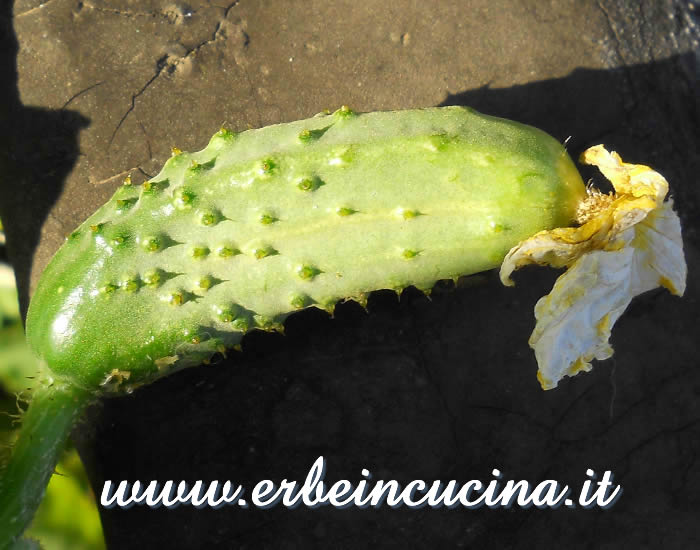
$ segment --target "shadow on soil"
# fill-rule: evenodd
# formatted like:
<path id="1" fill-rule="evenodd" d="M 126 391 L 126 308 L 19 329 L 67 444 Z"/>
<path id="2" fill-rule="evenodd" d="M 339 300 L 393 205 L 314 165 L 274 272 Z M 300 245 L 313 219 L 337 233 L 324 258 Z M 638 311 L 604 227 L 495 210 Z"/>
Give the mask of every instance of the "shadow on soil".
<path id="1" fill-rule="evenodd" d="M 33 253 L 40 239 L 42 226 L 52 206 L 62 191 L 66 178 L 72 169 L 79 154 L 78 137 L 80 130 L 88 126 L 89 119 L 77 112 L 63 109 L 55 110 L 26 106 L 21 103 L 18 86 L 17 58 L 18 44 L 12 24 L 13 1 L 0 2 L 0 117 L 2 129 L 0 137 L 0 216 L 5 227 L 9 256 L 15 269 L 23 318 L 28 306 L 29 281 Z M 66 228 L 67 235 L 74 228 Z"/>

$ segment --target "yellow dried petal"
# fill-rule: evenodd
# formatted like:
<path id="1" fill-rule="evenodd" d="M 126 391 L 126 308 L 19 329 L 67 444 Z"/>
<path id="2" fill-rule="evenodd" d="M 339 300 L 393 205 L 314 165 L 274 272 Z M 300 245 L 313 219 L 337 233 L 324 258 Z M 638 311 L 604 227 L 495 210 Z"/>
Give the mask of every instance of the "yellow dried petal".
<path id="1" fill-rule="evenodd" d="M 501 281 L 508 286 L 513 284 L 510 276 L 515 269 L 529 264 L 550 265 L 554 267 L 567 267 L 567 271 L 558 278 L 550 294 L 540 299 L 535 307 L 536 325 L 529 342 L 535 353 L 539 367 L 538 378 L 544 390 L 554 388 L 563 377 L 590 370 L 592 359 L 605 360 L 614 354 L 609 342 L 611 330 L 634 296 L 662 285 L 678 296 L 684 293 L 687 270 L 683 252 L 680 223 L 670 200 L 663 202 L 668 190 L 666 179 L 646 166 L 624 163 L 616 153 L 609 153 L 600 145 L 583 152 L 582 161 L 598 166 L 615 188 L 615 194 L 609 199 L 602 199 L 591 190 L 593 212 L 585 215 L 585 223 L 579 227 L 542 231 L 513 248 L 506 257 L 501 267 Z"/>

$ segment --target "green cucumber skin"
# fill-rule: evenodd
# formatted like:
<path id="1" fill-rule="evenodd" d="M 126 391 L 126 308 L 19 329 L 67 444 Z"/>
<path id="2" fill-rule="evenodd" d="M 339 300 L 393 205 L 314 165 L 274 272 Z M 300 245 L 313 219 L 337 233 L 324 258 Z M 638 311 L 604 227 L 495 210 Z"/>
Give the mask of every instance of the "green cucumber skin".
<path id="1" fill-rule="evenodd" d="M 70 236 L 44 271 L 26 316 L 28 342 L 54 376 L 86 389 L 127 391 L 177 369 L 202 362 L 218 350 L 238 344 L 247 330 L 279 328 L 287 315 L 310 305 L 330 309 L 338 300 L 363 296 L 369 291 L 413 285 L 428 291 L 436 281 L 498 267 L 511 246 L 541 230 L 570 224 L 586 189 L 570 158 L 556 140 L 535 128 L 488 116 L 461 106 L 417 110 L 356 114 L 346 111 L 235 134 L 221 130 L 201 152 L 175 154 L 148 186 L 124 186 Z M 156 285 L 153 270 L 161 275 Z"/>

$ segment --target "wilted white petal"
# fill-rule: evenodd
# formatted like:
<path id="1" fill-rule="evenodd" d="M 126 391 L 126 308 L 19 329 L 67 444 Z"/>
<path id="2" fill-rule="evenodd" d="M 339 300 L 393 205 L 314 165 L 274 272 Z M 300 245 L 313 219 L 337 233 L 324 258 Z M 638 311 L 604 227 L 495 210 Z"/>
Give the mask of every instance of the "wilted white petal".
<path id="1" fill-rule="evenodd" d="M 626 164 L 614 153 L 609 153 L 601 145 L 584 152 L 583 161 L 597 164 L 614 185 L 617 193 L 614 197 L 591 193 L 594 211 L 580 228 L 562 228 L 540 232 L 512 249 L 501 266 L 501 278 L 504 284 L 511 284 L 510 275 L 516 268 L 533 263 L 558 267 L 567 266 L 567 271 L 558 278 L 551 293 L 538 301 L 535 310 L 537 323 L 529 342 L 535 353 L 539 367 L 538 378 L 544 390 L 555 387 L 561 378 L 592 369 L 589 361 L 607 359 L 614 353 L 609 343 L 611 328 L 635 296 L 662 285 L 678 296 L 684 294 L 687 271 L 682 246 L 680 221 L 672 208 L 672 201 L 662 202 L 669 187 L 664 178 L 646 166 Z"/>

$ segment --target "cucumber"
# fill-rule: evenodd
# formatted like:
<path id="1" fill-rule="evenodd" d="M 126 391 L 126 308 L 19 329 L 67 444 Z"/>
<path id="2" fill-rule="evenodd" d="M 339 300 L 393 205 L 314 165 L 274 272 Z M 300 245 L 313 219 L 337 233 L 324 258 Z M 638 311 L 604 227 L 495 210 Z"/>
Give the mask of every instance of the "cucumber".
<path id="1" fill-rule="evenodd" d="M 539 231 L 570 225 L 587 193 L 583 181 L 561 144 L 538 129 L 457 107 L 357 114 L 344 106 L 334 113 L 236 134 L 222 128 L 203 150 L 192 154 L 176 150 L 157 176 L 138 187 L 127 180 L 111 199 L 73 232 L 45 270 L 32 299 L 27 317 L 27 340 L 43 366 L 43 385 L 35 393 L 11 460 L 0 478 L 0 548 L 9 544 L 23 531 L 37 506 L 63 443 L 80 411 L 96 396 L 125 392 L 237 345 L 249 330 L 279 330 L 286 316 L 302 308 L 317 307 L 331 311 L 338 300 L 355 299 L 362 303 L 369 291 L 413 285 L 427 292 L 436 281 L 498 267 L 511 248 Z"/>
<path id="2" fill-rule="evenodd" d="M 29 344 L 57 378 L 90 390 L 126 391 L 185 366 L 198 364 L 220 350 L 237 345 L 246 331 L 278 329 L 289 314 L 309 306 L 331 310 L 336 302 L 353 297 L 361 301 L 368 291 L 412 285 L 428 291 L 436 281 L 496 268 L 514 245 L 541 230 L 570 225 L 585 194 L 585 185 L 560 143 L 538 129 L 483 115 L 462 106 L 418 110 L 356 114 L 346 108 L 325 116 L 235 134 L 221 129 L 204 150 L 190 154 L 176 151 L 158 175 L 141 186 L 125 185 L 70 236 L 47 268 L 37 288 L 26 319 Z"/>

